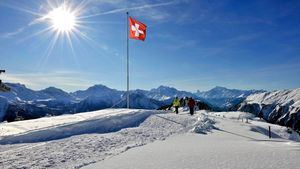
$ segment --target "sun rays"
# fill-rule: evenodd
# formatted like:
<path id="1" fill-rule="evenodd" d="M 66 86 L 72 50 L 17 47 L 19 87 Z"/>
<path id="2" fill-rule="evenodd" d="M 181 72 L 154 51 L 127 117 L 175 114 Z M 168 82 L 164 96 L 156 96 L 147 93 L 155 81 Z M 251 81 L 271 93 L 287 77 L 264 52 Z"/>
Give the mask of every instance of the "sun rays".
<path id="1" fill-rule="evenodd" d="M 43 9 L 39 13 L 33 12 L 28 12 L 31 14 L 35 14 L 36 19 L 30 23 L 31 26 L 38 25 L 42 25 L 44 28 L 31 34 L 24 38 L 24 40 L 29 40 L 27 39 L 33 38 L 37 36 L 48 35 L 49 39 L 49 43 L 47 49 L 46 47 L 45 52 L 40 59 L 40 61 L 38 64 L 38 68 L 41 68 L 48 60 L 53 51 L 59 43 L 57 42 L 65 42 L 68 44 L 63 48 L 69 48 L 72 53 L 74 61 L 77 62 L 75 55 L 74 48 L 74 40 L 87 40 L 86 36 L 82 36 L 84 35 L 83 31 L 89 27 L 84 26 L 85 20 L 78 18 L 83 15 L 86 9 L 86 1 L 82 1 L 78 4 L 72 4 L 72 1 L 66 1 L 68 0 L 60 1 L 56 1 L 50 0 L 52 1 L 47 1 L 42 5 Z"/>
<path id="2" fill-rule="evenodd" d="M 75 13 L 67 8 L 67 7 L 65 4 L 61 6 L 50 11 L 46 18 L 49 19 L 52 25 L 51 26 L 55 31 L 64 32 L 72 32 L 76 26 L 77 19 Z"/>

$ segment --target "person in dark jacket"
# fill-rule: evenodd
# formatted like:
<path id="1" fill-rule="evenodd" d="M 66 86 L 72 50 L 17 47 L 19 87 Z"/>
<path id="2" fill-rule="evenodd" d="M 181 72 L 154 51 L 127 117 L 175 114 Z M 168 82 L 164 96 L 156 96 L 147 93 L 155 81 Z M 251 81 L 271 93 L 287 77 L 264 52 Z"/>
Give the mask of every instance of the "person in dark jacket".
<path id="1" fill-rule="evenodd" d="M 193 115 L 194 113 L 195 100 L 193 98 L 189 98 L 188 105 L 190 110 L 190 114 Z"/>

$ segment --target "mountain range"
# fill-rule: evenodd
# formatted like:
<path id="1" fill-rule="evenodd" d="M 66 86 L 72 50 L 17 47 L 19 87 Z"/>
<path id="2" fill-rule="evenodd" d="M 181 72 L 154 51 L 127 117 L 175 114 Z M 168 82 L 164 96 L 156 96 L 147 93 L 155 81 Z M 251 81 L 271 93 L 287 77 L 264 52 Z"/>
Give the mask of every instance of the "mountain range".
<path id="1" fill-rule="evenodd" d="M 87 89 L 69 93 L 55 87 L 51 87 L 38 91 L 32 90 L 21 84 L 7 83 L 6 85 L 11 88 L 11 92 L 0 92 L 0 121 L 14 119 L 19 117 L 22 119 L 28 119 L 37 118 L 49 115 L 57 115 L 69 113 L 85 112 L 90 111 L 108 108 L 122 108 L 126 107 L 126 92 L 113 89 L 103 85 L 95 85 Z M 176 88 L 165 86 L 158 86 L 160 87 L 149 90 L 141 90 L 139 89 L 130 91 L 130 108 L 149 109 L 157 109 L 165 105 L 169 105 L 176 96 L 181 98 L 184 97 L 192 97 L 208 104 L 215 109 L 224 110 L 243 101 L 248 96 L 255 93 L 265 92 L 261 90 L 245 90 L 229 89 L 222 87 L 216 87 L 208 91 L 202 92 L 198 91 L 195 93 L 177 90 Z"/>

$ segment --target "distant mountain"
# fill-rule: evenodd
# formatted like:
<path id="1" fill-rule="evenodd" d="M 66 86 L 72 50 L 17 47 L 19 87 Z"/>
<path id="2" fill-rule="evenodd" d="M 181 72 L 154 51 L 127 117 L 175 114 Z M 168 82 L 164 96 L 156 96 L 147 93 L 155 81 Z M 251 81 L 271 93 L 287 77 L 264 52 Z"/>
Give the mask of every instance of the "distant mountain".
<path id="1" fill-rule="evenodd" d="M 80 90 L 72 93 L 68 93 L 60 89 L 54 87 L 50 87 L 39 91 L 35 91 L 27 88 L 25 85 L 8 83 L 7 86 L 11 87 L 11 92 L 0 92 L 0 121 L 5 120 L 12 121 L 17 118 L 24 119 L 30 119 L 37 118 L 49 115 L 58 115 L 68 113 L 84 112 L 103 109 L 112 107 L 116 108 L 121 107 L 126 107 L 126 96 L 124 96 L 125 92 L 109 88 L 103 85 L 96 85 L 84 90 Z M 156 109 L 162 106 L 164 103 L 148 97 L 146 96 L 144 91 L 140 90 L 130 92 L 130 108 L 152 109 Z"/>
<path id="2" fill-rule="evenodd" d="M 7 83 L 5 84 L 11 88 L 11 91 L 9 92 L 0 92 L 0 96 L 4 97 L 5 98 L 9 101 L 11 102 L 16 101 L 20 101 L 20 100 L 24 101 L 41 100 L 50 99 L 48 95 L 42 92 L 40 92 L 29 89 L 24 85 L 18 83 L 18 84 L 11 83 Z"/>
<path id="3" fill-rule="evenodd" d="M 202 92 L 198 91 L 194 94 L 201 98 L 205 99 L 206 101 L 214 106 L 218 107 L 222 110 L 226 110 L 235 105 L 240 103 L 241 102 L 248 96 L 252 94 L 266 92 L 263 90 L 244 90 L 232 89 L 228 89 L 224 87 L 222 87 L 218 86 L 208 91 L 206 91 Z"/>
<path id="4" fill-rule="evenodd" d="M 266 92 L 263 90 L 244 90 L 232 89 L 228 89 L 224 87 L 216 86 L 216 87 L 208 91 L 203 92 L 197 91 L 197 96 L 204 98 L 210 98 L 208 99 L 219 98 L 244 98 L 252 94 L 257 93 Z"/>
<path id="5" fill-rule="evenodd" d="M 84 99 L 90 97 L 101 98 L 106 99 L 110 99 L 116 101 L 116 100 L 120 100 L 121 96 L 123 93 L 124 92 L 113 89 L 107 87 L 103 85 L 95 85 L 85 90 L 80 90 L 73 93 L 70 93 L 73 97 L 81 99 Z"/>
<path id="6" fill-rule="evenodd" d="M 254 94 L 247 97 L 244 102 L 240 104 L 237 108 L 239 111 L 243 111 L 252 113 L 258 116 L 263 118 L 269 122 L 291 127 L 294 129 L 300 130 L 300 88 L 296 89 L 290 90 L 284 90 Z"/>
<path id="7" fill-rule="evenodd" d="M 160 86 L 157 88 L 151 89 L 147 94 L 146 92 L 147 97 L 157 100 L 162 101 L 172 99 L 176 97 L 176 96 L 180 98 L 185 97 L 191 97 L 196 98 L 198 97 L 194 94 L 190 92 L 182 91 L 180 91 L 172 87 L 164 86 Z"/>
<path id="8" fill-rule="evenodd" d="M 103 85 L 95 85 L 85 90 L 80 90 L 72 93 L 68 93 L 60 89 L 54 87 L 50 87 L 39 91 L 35 91 L 27 88 L 25 85 L 20 84 L 6 83 L 11 88 L 11 92 L 0 92 L 0 122 L 4 119 L 12 121 L 17 118 L 22 119 L 28 119 L 37 118 L 49 115 L 58 115 L 68 113 L 86 112 L 96 110 L 113 107 L 116 108 L 126 107 L 126 92 L 113 89 Z M 260 92 L 258 91 L 247 91 L 231 89 L 227 89 L 222 87 L 217 87 L 209 91 L 193 93 L 185 91 L 180 91 L 175 88 L 166 86 L 161 86 L 148 91 L 139 89 L 130 91 L 130 108 L 149 109 L 156 109 L 170 104 L 176 96 L 180 98 L 187 97 L 192 97 L 203 102 L 202 103 L 210 107 L 215 110 L 223 110 L 239 103 L 247 96 L 251 93 Z"/>
<path id="9" fill-rule="evenodd" d="M 144 93 L 139 90 L 138 91 L 134 91 L 130 92 L 130 98 L 129 100 L 131 108 L 140 109 L 157 109 L 164 105 L 164 102 L 160 101 L 147 97 Z M 123 98 L 121 103 L 117 105 L 117 107 L 124 108 L 125 108 L 127 104 L 126 98 L 126 94 L 125 92 L 122 98 Z"/>
<path id="10" fill-rule="evenodd" d="M 50 87 L 45 89 L 37 92 L 42 93 L 49 98 L 53 100 L 57 100 L 59 101 L 66 102 L 75 101 L 76 99 L 77 98 L 68 93 L 60 89 L 54 87 Z"/>

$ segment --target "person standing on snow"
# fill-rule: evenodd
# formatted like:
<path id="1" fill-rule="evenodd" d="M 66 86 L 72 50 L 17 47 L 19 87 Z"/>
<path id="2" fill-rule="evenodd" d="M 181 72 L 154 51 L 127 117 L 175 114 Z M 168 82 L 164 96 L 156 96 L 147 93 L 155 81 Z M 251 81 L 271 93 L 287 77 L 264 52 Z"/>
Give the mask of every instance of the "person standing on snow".
<path id="1" fill-rule="evenodd" d="M 175 98 L 173 102 L 173 106 L 175 107 L 175 111 L 177 115 L 178 113 L 178 109 L 180 105 L 180 101 L 177 96 L 176 98 L 175 96 Z"/>
<path id="2" fill-rule="evenodd" d="M 190 110 L 190 114 L 193 115 L 194 113 L 195 100 L 193 98 L 189 98 L 188 105 Z"/>

